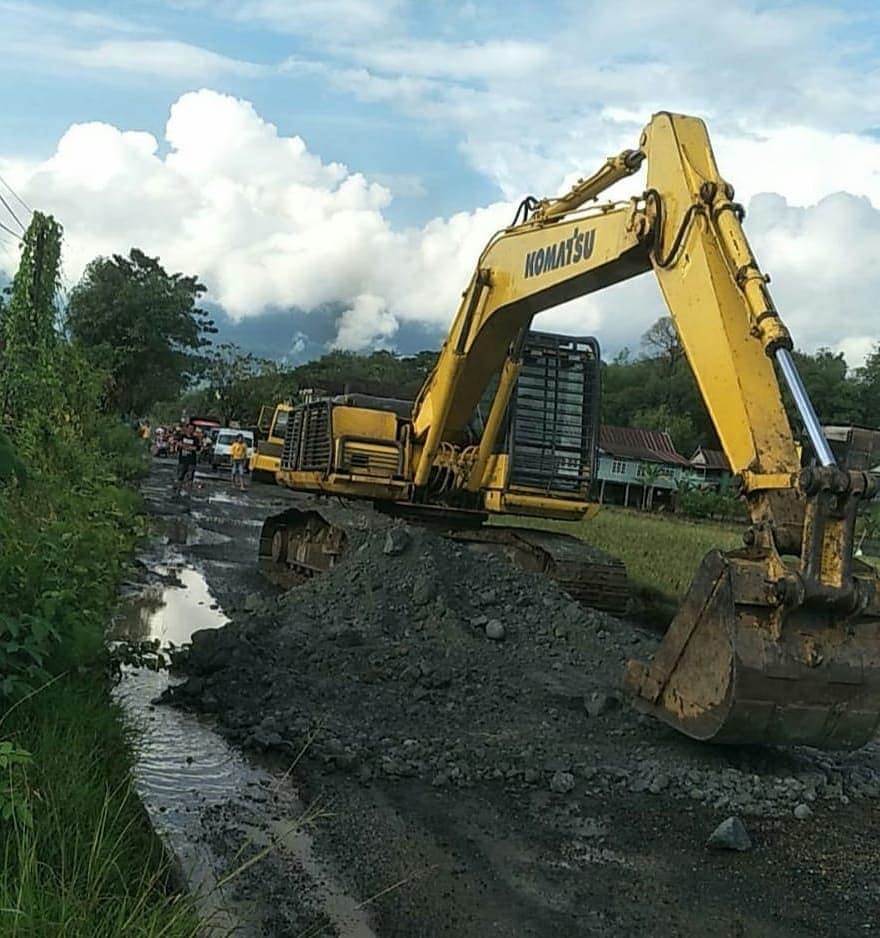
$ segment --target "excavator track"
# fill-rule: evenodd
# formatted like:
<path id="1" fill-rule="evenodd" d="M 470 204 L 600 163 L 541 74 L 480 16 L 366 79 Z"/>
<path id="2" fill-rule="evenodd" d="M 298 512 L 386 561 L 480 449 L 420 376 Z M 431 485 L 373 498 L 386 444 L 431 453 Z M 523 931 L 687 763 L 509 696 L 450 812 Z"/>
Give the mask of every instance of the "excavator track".
<path id="1" fill-rule="evenodd" d="M 498 527 L 460 528 L 440 527 L 433 523 L 432 528 L 443 536 L 473 548 L 502 554 L 528 571 L 544 574 L 555 580 L 573 597 L 593 607 L 619 613 L 625 612 L 631 598 L 625 565 L 620 561 L 569 535 L 530 529 Z M 347 527 L 355 522 L 350 511 L 319 512 L 313 509 L 291 509 L 266 519 L 260 537 L 259 560 L 261 571 L 272 582 L 285 588 L 294 586 L 317 574 L 331 570 L 344 553 L 348 542 Z"/>
<path id="2" fill-rule="evenodd" d="M 289 509 L 285 512 L 269 517 L 264 523 L 261 531 L 259 547 L 259 564 L 261 572 L 274 584 L 286 588 L 297 586 L 315 575 L 329 571 L 345 552 L 348 538 L 344 525 L 335 524 L 318 511 L 310 509 Z"/>
<path id="3" fill-rule="evenodd" d="M 542 573 L 554 580 L 574 598 L 592 607 L 619 614 L 627 612 L 631 602 L 631 594 L 625 565 L 622 561 L 604 553 L 577 538 L 570 535 L 533 529 L 506 527 L 484 527 L 472 530 L 450 531 L 446 535 L 462 543 L 503 554 L 523 568 L 532 572 Z"/>

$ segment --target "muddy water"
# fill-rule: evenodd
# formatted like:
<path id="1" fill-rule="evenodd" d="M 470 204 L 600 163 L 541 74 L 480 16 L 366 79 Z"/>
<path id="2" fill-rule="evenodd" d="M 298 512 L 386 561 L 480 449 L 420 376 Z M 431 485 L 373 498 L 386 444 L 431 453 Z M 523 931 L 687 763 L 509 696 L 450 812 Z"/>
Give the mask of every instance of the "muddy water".
<path id="1" fill-rule="evenodd" d="M 130 720 L 139 727 L 135 785 L 154 826 L 172 850 L 198 904 L 208 935 L 258 936 L 275 934 L 276 911 L 260 907 L 243 874 L 234 874 L 248 859 L 265 850 L 267 864 L 276 856 L 299 873 L 294 889 L 308 893 L 311 918 L 327 924 L 319 933 L 361 938 L 374 936 L 367 917 L 355 898 L 346 894 L 316 854 L 306 809 L 284 775 L 248 761 L 208 725 L 185 711 L 152 703 L 175 678 L 162 669 L 126 668 L 115 694 Z M 184 545 L 225 539 L 198 528 L 193 520 L 176 519 L 166 526 L 163 549 L 142 558 L 148 571 L 146 584 L 123 600 L 109 632 L 111 642 L 139 642 L 158 640 L 161 649 L 184 645 L 196 630 L 221 627 L 228 619 L 211 593 L 204 575 L 183 552 Z"/>

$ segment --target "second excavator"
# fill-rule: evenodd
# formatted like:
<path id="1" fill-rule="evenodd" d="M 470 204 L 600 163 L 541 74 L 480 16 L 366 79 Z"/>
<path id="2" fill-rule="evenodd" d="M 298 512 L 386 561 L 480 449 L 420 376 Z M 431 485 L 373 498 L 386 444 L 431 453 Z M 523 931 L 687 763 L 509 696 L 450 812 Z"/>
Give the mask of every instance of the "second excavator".
<path id="1" fill-rule="evenodd" d="M 872 739 L 880 721 L 880 595 L 877 573 L 852 555 L 858 505 L 876 493 L 870 474 L 838 468 L 793 362 L 791 341 L 742 229 L 744 211 L 718 170 L 705 126 L 699 119 L 663 112 L 652 117 L 635 149 L 623 151 L 559 198 L 525 200 L 512 225 L 493 236 L 481 255 L 434 369 L 413 403 L 352 395 L 315 401 L 293 408 L 287 426 L 278 481 L 298 491 L 362 498 L 456 528 L 484 543 L 492 538 L 479 523 L 492 513 L 580 519 L 595 509 L 589 498 L 595 448 L 598 350 L 594 343 L 528 332 L 535 313 L 653 270 L 750 516 L 743 549 L 706 555 L 652 662 L 630 662 L 624 679 L 639 706 L 692 737 L 716 742 L 794 744 L 853 749 Z M 344 550 L 345 532 L 313 511 L 286 513 L 266 521 L 260 543 L 263 563 L 276 571 L 313 572 L 331 566 Z M 595 568 L 584 563 L 578 550 L 549 536 L 524 532 L 517 550 L 563 579 L 567 562 L 574 593 Z M 790 389 L 817 464 L 804 469 L 783 403 L 778 374 Z M 639 171 L 647 165 L 646 189 L 626 201 L 596 202 L 608 187 Z"/>

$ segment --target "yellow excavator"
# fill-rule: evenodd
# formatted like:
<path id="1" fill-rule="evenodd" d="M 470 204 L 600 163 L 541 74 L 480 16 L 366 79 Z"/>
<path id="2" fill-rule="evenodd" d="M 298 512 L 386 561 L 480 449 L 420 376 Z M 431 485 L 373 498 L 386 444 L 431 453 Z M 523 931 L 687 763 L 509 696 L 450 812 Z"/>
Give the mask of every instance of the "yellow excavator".
<path id="1" fill-rule="evenodd" d="M 258 440 L 249 462 L 249 471 L 254 481 L 274 482 L 281 467 L 281 456 L 288 418 L 293 408 L 289 403 L 278 403 L 272 408 L 265 439 Z M 262 431 L 265 427 L 268 408 L 263 405 L 259 416 L 257 426 Z"/>
<path id="2" fill-rule="evenodd" d="M 434 370 L 413 403 L 350 396 L 320 400 L 294 408 L 289 418 L 278 479 L 298 491 L 361 498 L 460 529 L 493 513 L 579 519 L 593 511 L 588 495 L 595 442 L 587 439 L 596 347 L 575 339 L 554 341 L 528 332 L 535 313 L 653 270 L 750 515 L 742 549 L 707 554 L 652 661 L 629 663 L 624 679 L 637 705 L 696 739 L 735 743 L 803 744 L 825 748 L 857 749 L 873 737 L 880 721 L 880 593 L 876 571 L 852 556 L 856 510 L 876 489 L 869 473 L 838 468 L 795 367 L 790 334 L 781 320 L 742 229 L 744 212 L 716 165 L 704 123 L 693 117 L 660 112 L 646 126 L 636 149 L 625 150 L 559 198 L 525 199 L 512 225 L 496 234 L 482 252 Z M 261 536 L 261 561 L 270 570 L 306 575 L 330 567 L 345 549 L 345 528 L 310 509 L 269 518 Z M 590 568 L 572 545 L 529 540 L 525 531 L 521 553 L 531 553 L 536 567 L 564 577 L 566 562 L 575 586 Z M 814 466 L 802 468 L 776 374 L 788 386 L 815 455 Z M 640 169 L 647 164 L 646 189 L 627 201 L 596 202 L 602 192 Z M 478 542 L 491 538 L 476 524 L 469 532 Z"/>

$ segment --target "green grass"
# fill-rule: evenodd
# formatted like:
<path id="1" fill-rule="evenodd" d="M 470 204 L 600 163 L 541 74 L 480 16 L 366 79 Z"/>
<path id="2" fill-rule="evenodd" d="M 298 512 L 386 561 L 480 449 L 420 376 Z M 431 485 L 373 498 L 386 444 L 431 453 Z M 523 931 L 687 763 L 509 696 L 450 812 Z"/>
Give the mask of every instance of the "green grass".
<path id="1" fill-rule="evenodd" d="M 0 711 L 0 741 L 31 754 L 26 763 L 0 770 L 0 938 L 182 938 L 197 935 L 197 920 L 190 903 L 172 877 L 170 861 L 132 789 L 133 752 L 129 733 L 111 696 L 111 673 L 104 632 L 144 523 L 132 481 L 143 468 L 143 457 L 130 431 L 123 429 L 99 451 L 62 450 L 59 455 L 73 464 L 60 469 L 48 460 L 35 468 L 25 486 L 0 486 L 0 588 L 5 604 L 0 613 L 0 688 L 6 692 Z M 7 689 L 2 682 L 12 675 L 19 681 Z"/>
<path id="2" fill-rule="evenodd" d="M 594 519 L 581 522 L 558 522 L 541 519 L 516 518 L 508 523 L 574 534 L 601 550 L 622 560 L 625 564 L 636 595 L 641 599 L 648 613 L 660 620 L 669 619 L 685 593 L 692 577 L 704 555 L 713 548 L 727 549 L 742 546 L 742 528 L 732 525 L 684 520 L 670 515 L 651 514 L 609 506 L 602 509 Z"/>
<path id="3" fill-rule="evenodd" d="M 0 840 L 0 935 L 11 938 L 160 938 L 182 938 L 197 935 L 197 922 L 187 900 L 175 888 L 170 863 L 131 788 L 132 747 L 119 712 L 108 696 L 106 681 L 94 674 L 64 677 L 9 713 L 2 726 L 2 735 L 32 752 L 33 760 L 19 789 L 34 819 L 31 825 L 5 821 Z"/>

